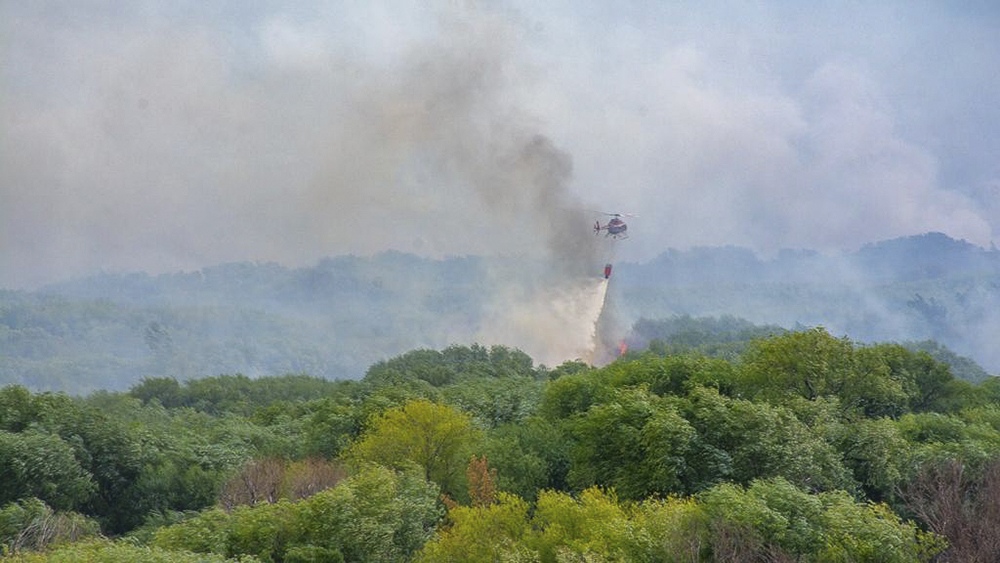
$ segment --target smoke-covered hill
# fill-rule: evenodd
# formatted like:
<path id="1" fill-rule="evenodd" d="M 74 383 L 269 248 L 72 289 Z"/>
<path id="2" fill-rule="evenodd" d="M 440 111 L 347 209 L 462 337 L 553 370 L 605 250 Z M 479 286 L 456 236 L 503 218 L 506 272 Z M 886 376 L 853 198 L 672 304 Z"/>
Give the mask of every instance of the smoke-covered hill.
<path id="1" fill-rule="evenodd" d="M 960 354 L 971 357 L 993 374 L 1000 372 L 1000 352 L 995 343 L 1000 333 L 1000 251 L 982 248 L 937 232 L 869 244 L 854 253 L 829 256 L 807 251 L 785 251 L 772 258 L 762 258 L 745 249 L 732 247 L 698 248 L 686 251 L 672 250 L 645 264 L 623 264 L 616 272 L 619 277 L 611 287 L 625 317 L 657 319 L 677 315 L 708 316 L 734 316 L 760 324 L 824 326 L 833 334 L 846 335 L 858 341 L 937 341 Z"/>
<path id="2" fill-rule="evenodd" d="M 418 347 L 444 347 L 462 331 L 474 328 L 483 300 L 480 291 L 486 275 L 481 259 L 455 258 L 437 262 L 399 253 L 385 253 L 372 258 L 344 257 L 325 259 L 310 268 L 290 269 L 274 264 L 235 263 L 217 266 L 194 272 L 152 276 L 144 274 L 104 274 L 48 287 L 36 292 L 0 292 L 0 325 L 5 350 L 0 368 L 0 383 L 20 383 L 35 388 L 80 391 L 126 388 L 145 376 L 167 375 L 183 379 L 223 373 L 264 374 L 303 373 L 329 378 L 355 379 L 373 362 Z"/>
<path id="3" fill-rule="evenodd" d="M 153 276 L 145 274 L 105 274 L 49 286 L 36 292 L 0 291 L 0 384 L 20 383 L 32 388 L 82 392 L 129 387 L 143 377 L 166 375 L 182 379 L 227 373 L 251 375 L 301 373 L 329 378 L 358 379 L 372 363 L 417 348 L 442 348 L 453 343 L 501 344 L 546 350 L 563 331 L 545 324 L 562 306 L 545 288 L 557 283 L 548 269 L 510 259 L 463 257 L 435 260 L 390 251 L 371 257 L 348 256 L 325 259 L 310 268 L 288 268 L 272 263 L 225 264 L 197 271 Z M 791 250 L 765 260 L 744 249 L 730 247 L 669 251 L 649 263 L 616 265 L 610 288 L 608 306 L 618 318 L 604 327 L 625 333 L 635 320 L 678 316 L 729 316 L 786 327 L 823 325 L 832 333 L 863 341 L 938 341 L 958 353 L 972 358 L 994 373 L 1000 372 L 1000 355 L 991 345 L 1000 331 L 1000 254 L 935 233 L 872 244 L 854 253 L 834 257 Z M 519 317 L 537 315 L 541 331 L 499 317 L 512 310 Z M 540 303 L 539 295 L 555 303 Z"/>

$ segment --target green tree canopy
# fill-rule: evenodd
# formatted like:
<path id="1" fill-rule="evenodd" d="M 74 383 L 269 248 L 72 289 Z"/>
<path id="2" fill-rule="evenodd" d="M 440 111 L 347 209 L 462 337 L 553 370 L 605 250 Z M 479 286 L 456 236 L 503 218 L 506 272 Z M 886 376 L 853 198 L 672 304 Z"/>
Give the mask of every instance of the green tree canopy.
<path id="1" fill-rule="evenodd" d="M 73 448 L 58 436 L 33 430 L 17 433 L 0 430 L 0 481 L 3 485 L 0 489 L 0 505 L 34 496 L 55 508 L 65 510 L 77 510 L 90 500 L 97 491 L 97 485 L 91 475 L 77 461 Z"/>
<path id="2" fill-rule="evenodd" d="M 423 400 L 415 400 L 396 408 L 389 409 L 371 421 L 367 429 L 355 443 L 350 446 L 345 456 L 356 464 L 372 463 L 400 469 L 411 462 L 422 468 L 427 479 L 438 484 L 445 493 L 457 499 L 464 499 L 467 495 L 464 471 L 481 435 L 469 416 L 452 407 Z"/>
<path id="3" fill-rule="evenodd" d="M 625 499 L 640 500 L 651 495 L 663 495 L 682 492 L 682 478 L 688 470 L 686 460 L 692 442 L 695 438 L 695 430 L 679 413 L 673 405 L 641 389 L 620 389 L 615 392 L 612 400 L 592 407 L 587 412 L 567 422 L 568 433 L 574 443 L 572 454 L 573 463 L 569 472 L 569 482 L 579 490 L 595 485 L 616 489 Z"/>
<path id="4" fill-rule="evenodd" d="M 375 363 L 366 374 L 364 380 L 367 384 L 378 385 L 396 384 L 412 380 L 422 380 L 436 387 L 444 386 L 472 379 L 517 377 L 538 378 L 542 375 L 534 368 L 532 359 L 526 353 L 505 346 L 495 345 L 488 348 L 477 343 L 470 346 L 453 345 L 441 351 L 423 349 L 411 351 L 392 359 Z"/>

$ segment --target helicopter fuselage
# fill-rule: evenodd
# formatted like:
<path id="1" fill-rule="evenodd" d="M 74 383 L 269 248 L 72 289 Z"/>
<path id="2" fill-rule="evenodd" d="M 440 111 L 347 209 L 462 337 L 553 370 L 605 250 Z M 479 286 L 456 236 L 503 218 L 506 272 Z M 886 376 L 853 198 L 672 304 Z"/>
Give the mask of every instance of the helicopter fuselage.
<path id="1" fill-rule="evenodd" d="M 595 223 L 594 228 L 596 234 L 602 231 L 606 231 L 606 236 L 610 236 L 614 238 L 626 237 L 627 225 L 624 221 L 617 217 L 610 220 L 605 225 L 601 225 L 600 222 Z"/>

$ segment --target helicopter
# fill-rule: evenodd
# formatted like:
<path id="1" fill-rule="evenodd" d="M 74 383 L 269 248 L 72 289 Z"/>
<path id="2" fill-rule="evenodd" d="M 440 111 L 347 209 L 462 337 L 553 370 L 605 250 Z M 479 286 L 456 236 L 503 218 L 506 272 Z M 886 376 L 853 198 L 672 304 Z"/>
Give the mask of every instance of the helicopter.
<path id="1" fill-rule="evenodd" d="M 606 224 L 601 225 L 600 221 L 596 221 L 594 227 L 595 235 L 605 230 L 605 236 L 610 236 L 615 239 L 622 238 L 628 238 L 627 232 L 627 225 L 621 217 L 632 217 L 635 215 L 618 213 L 601 213 L 612 217 Z"/>

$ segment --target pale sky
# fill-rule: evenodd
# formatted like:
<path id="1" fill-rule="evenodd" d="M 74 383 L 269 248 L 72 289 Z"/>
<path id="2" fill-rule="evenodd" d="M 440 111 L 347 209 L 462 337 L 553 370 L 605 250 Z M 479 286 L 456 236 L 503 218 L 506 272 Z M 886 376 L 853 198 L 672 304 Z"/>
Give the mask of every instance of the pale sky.
<path id="1" fill-rule="evenodd" d="M 1000 229 L 1000 7 L 994 1 L 805 2 L 328 2 L 0 0 L 0 288 L 24 288 L 99 271 L 175 272 L 231 261 L 273 261 L 290 266 L 311 265 L 324 256 L 397 250 L 435 257 L 464 254 L 549 256 L 566 261 L 590 259 L 575 244 L 589 245 L 595 211 L 631 212 L 630 239 L 617 243 L 619 260 L 647 260 L 669 248 L 733 244 L 767 254 L 783 247 L 849 251 L 867 242 L 937 230 L 988 248 Z"/>

